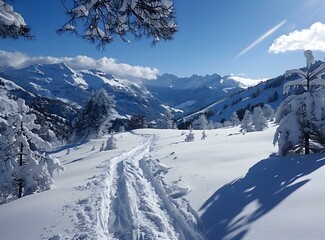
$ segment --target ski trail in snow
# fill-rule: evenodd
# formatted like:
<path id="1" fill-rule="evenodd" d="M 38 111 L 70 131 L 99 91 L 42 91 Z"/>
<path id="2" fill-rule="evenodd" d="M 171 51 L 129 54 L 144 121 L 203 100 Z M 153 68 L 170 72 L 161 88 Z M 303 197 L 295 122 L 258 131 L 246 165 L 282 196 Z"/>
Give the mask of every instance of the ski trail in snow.
<path id="1" fill-rule="evenodd" d="M 92 191 L 91 199 L 79 200 L 79 210 L 76 215 L 79 223 L 77 228 L 81 231 L 73 237 L 75 239 L 108 239 L 131 240 L 156 240 L 191 239 L 196 240 L 205 239 L 200 233 L 197 227 L 197 217 L 188 204 L 184 199 L 176 199 L 167 195 L 168 187 L 162 180 L 159 175 L 161 171 L 150 157 L 150 152 L 154 145 L 154 136 L 143 136 L 144 142 L 138 146 L 128 151 L 124 152 L 119 156 L 104 162 L 103 165 L 107 165 L 107 173 L 96 177 L 88 183 L 86 187 Z"/>

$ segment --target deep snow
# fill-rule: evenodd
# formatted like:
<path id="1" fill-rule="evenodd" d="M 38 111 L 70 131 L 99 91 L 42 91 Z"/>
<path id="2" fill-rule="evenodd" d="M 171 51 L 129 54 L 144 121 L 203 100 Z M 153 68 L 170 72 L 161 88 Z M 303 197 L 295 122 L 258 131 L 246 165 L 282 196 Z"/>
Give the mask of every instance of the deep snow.
<path id="1" fill-rule="evenodd" d="M 180 130 L 141 129 L 130 133 L 116 134 L 118 149 L 99 152 L 100 145 L 108 136 L 77 146 L 64 146 L 52 154 L 60 159 L 66 169 L 61 175 L 55 176 L 56 188 L 42 193 L 25 197 L 0 206 L 0 239 L 12 240 L 27 239 L 180 239 L 284 239 L 288 240 L 323 239 L 325 235 L 325 192 L 323 185 L 325 178 L 325 154 L 314 154 L 307 156 L 292 155 L 285 157 L 280 157 L 275 154 L 278 149 L 271 144 L 276 127 L 272 126 L 265 131 L 241 134 L 238 127 L 206 131 L 208 136 L 205 140 L 200 140 L 202 131 L 195 131 L 195 142 L 184 142 L 185 137 Z"/>

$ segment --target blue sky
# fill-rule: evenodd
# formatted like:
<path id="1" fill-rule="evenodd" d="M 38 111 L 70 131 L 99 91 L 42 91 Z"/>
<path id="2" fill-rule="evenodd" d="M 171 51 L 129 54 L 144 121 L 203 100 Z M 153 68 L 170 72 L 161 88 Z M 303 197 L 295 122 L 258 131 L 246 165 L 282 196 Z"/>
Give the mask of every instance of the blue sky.
<path id="1" fill-rule="evenodd" d="M 2 55 L 17 52 L 23 53 L 25 58 L 33 58 L 35 62 L 39 57 L 72 58 L 81 55 L 97 60 L 102 58 L 113 59 L 113 63 L 118 67 L 120 63 L 125 63 L 124 67 L 131 66 L 139 66 L 148 67 L 156 73 L 162 74 L 167 72 L 180 76 L 203 75 L 217 73 L 221 75 L 234 74 L 252 78 L 274 77 L 283 74 L 285 70 L 305 66 L 303 52 L 311 37 L 304 37 L 315 22 L 320 22 L 309 35 L 319 34 L 315 46 L 307 46 L 313 49 L 317 59 L 323 59 L 325 55 L 321 40 L 325 41 L 324 26 L 320 23 L 325 23 L 325 0 L 274 0 L 270 1 L 256 0 L 209 0 L 193 1 L 175 0 L 174 3 L 179 29 L 173 41 L 161 42 L 155 46 L 151 46 L 151 41 L 147 39 L 138 40 L 131 39 L 132 43 L 128 45 L 117 37 L 112 44 L 107 46 L 105 52 L 96 51 L 95 46 L 70 34 L 59 36 L 54 32 L 67 20 L 60 0 L 29 0 L 29 1 L 13 1 L 14 9 L 22 14 L 25 20 L 32 27 L 32 32 L 36 37 L 36 41 L 18 40 L 1 40 L 0 48 Z M 271 44 L 281 38 L 270 53 Z M 300 31 L 295 35 L 289 34 L 295 31 Z M 301 43 L 294 42 L 301 38 Z M 289 49 L 298 45 L 297 49 Z M 18 55 L 13 55 L 16 59 Z"/>

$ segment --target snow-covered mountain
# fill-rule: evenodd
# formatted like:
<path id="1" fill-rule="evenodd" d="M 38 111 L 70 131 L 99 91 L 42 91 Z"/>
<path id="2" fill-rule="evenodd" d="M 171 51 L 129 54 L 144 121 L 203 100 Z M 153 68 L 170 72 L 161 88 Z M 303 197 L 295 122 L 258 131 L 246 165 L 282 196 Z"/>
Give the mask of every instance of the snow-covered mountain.
<path id="1" fill-rule="evenodd" d="M 191 112 L 206 106 L 214 101 L 219 100 L 232 94 L 242 89 L 253 86 L 259 83 L 259 81 L 251 79 L 229 75 L 222 77 L 217 74 L 203 76 L 195 75 L 188 77 L 180 78 L 174 75 L 168 74 L 160 75 L 156 80 L 143 80 L 143 82 L 153 95 L 162 101 L 169 105 L 182 110 L 186 113 Z"/>
<path id="2" fill-rule="evenodd" d="M 33 94 L 51 99 L 59 100 L 73 105 L 78 107 L 83 106 L 86 101 L 91 95 L 95 91 L 103 88 L 110 94 L 114 95 L 116 102 L 116 109 L 120 116 L 125 116 L 135 114 L 141 114 L 146 116 L 149 120 L 159 118 L 161 113 L 165 111 L 165 108 L 159 100 L 154 97 L 140 81 L 135 80 L 119 79 L 109 74 L 104 73 L 100 70 L 76 71 L 63 63 L 58 64 L 44 65 L 34 65 L 23 69 L 15 70 L 11 69 L 3 71 L 0 75 L 4 78 L 12 81 L 28 92 Z M 22 97 L 18 95 L 17 97 Z"/>

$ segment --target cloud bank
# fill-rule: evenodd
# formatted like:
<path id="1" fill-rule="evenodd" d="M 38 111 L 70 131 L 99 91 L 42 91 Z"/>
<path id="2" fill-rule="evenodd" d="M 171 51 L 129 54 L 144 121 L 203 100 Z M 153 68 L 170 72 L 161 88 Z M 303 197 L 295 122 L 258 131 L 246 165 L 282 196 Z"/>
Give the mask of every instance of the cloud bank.
<path id="1" fill-rule="evenodd" d="M 303 50 L 308 50 L 306 49 L 317 51 L 321 51 L 325 52 L 325 24 L 319 23 L 321 22 L 316 22 L 309 27 L 311 28 L 301 30 L 297 30 L 292 32 L 287 35 L 283 35 L 278 38 L 274 40 L 268 51 L 271 53 L 283 53 L 288 51 Z"/>
<path id="2" fill-rule="evenodd" d="M 154 68 L 139 66 L 132 66 L 128 64 L 124 63 L 118 63 L 116 59 L 104 57 L 99 59 L 94 59 L 90 57 L 82 55 L 79 55 L 75 57 L 58 57 L 45 56 L 31 57 L 24 53 L 20 52 L 9 52 L 0 50 L 0 66 L 10 66 L 19 69 L 32 65 L 37 64 L 52 64 L 59 63 L 63 62 L 72 68 L 76 70 L 80 70 L 99 69 L 107 73 L 122 77 L 126 77 L 148 79 L 156 79 L 158 73 L 158 69 Z"/>

